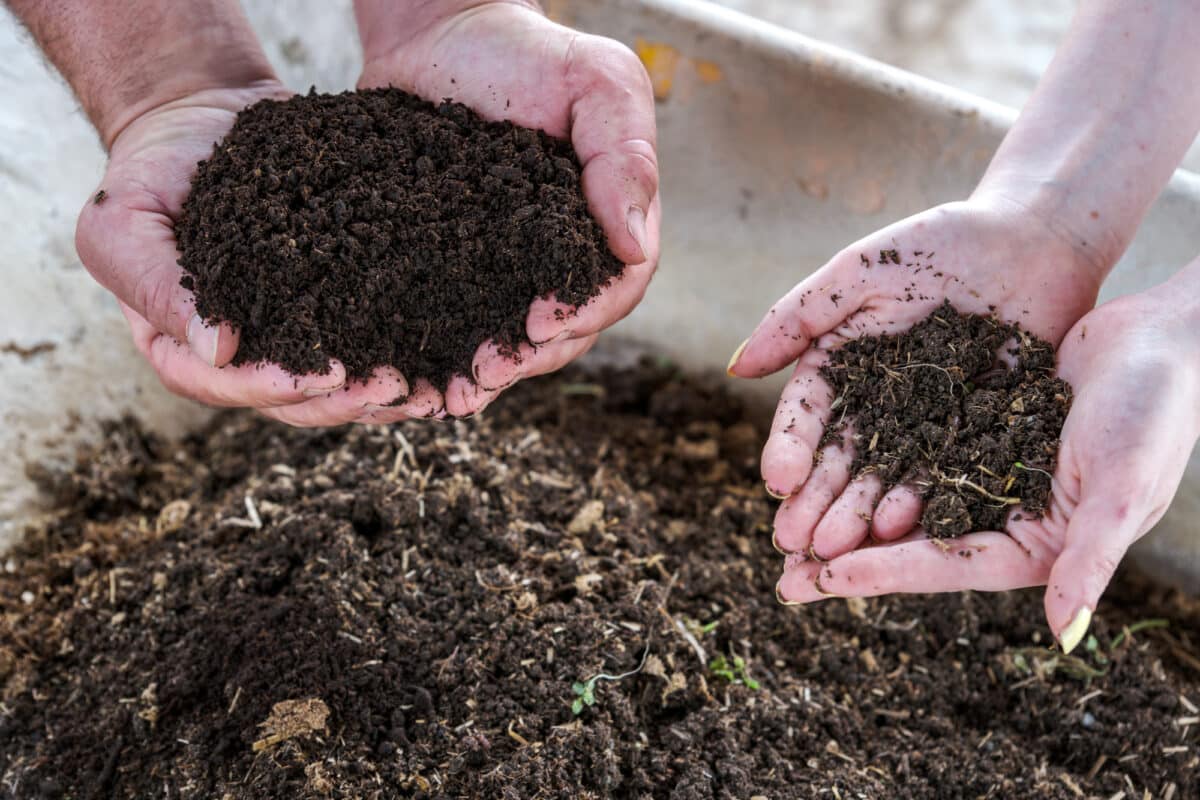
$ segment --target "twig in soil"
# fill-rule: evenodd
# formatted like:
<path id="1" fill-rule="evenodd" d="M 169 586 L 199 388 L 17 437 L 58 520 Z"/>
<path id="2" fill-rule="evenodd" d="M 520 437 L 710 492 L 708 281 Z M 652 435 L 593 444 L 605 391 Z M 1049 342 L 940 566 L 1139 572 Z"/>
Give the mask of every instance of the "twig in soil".
<path id="1" fill-rule="evenodd" d="M 897 368 L 901 370 L 907 370 L 922 367 L 935 369 L 945 374 L 951 385 L 951 392 L 953 392 L 954 385 L 961 385 L 947 369 L 938 365 L 930 363 L 911 363 Z"/>
<path id="2" fill-rule="evenodd" d="M 987 498 L 1003 505 L 1015 505 L 1021 503 L 1021 498 L 995 495 L 983 487 L 967 479 L 965 475 L 960 476 L 956 478 L 950 478 L 943 475 L 938 475 L 938 481 L 943 485 L 952 485 L 960 488 L 965 486 L 977 492 Z"/>
<path id="3" fill-rule="evenodd" d="M 575 682 L 572 686 L 572 691 L 576 696 L 571 705 L 573 714 L 577 716 L 581 714 L 586 706 L 594 706 L 596 702 L 595 693 L 596 684 L 600 681 L 608 681 L 615 682 L 640 673 L 645 667 L 650 651 L 650 645 L 647 641 L 640 663 L 635 669 L 616 675 L 601 673 L 595 675 L 583 682 Z"/>
<path id="4" fill-rule="evenodd" d="M 1037 472 L 1045 475 L 1048 479 L 1053 480 L 1053 476 L 1045 470 L 1034 467 L 1029 467 L 1018 461 L 1014 463 L 1013 467 L 1020 470 L 1032 472 Z"/>

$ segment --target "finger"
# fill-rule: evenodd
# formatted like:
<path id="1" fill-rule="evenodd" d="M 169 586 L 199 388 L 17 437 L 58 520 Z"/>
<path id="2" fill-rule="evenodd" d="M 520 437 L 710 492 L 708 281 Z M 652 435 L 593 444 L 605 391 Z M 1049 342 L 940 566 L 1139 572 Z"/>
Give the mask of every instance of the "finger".
<path id="1" fill-rule="evenodd" d="M 186 345 L 158 331 L 129 307 L 122 304 L 122 310 L 130 324 L 135 345 L 155 370 L 161 382 L 170 392 L 213 406 L 262 408 L 295 404 L 340 390 L 345 385 L 345 369 L 339 362 L 331 361 L 329 373 L 322 375 L 295 376 L 276 364 L 249 364 L 236 367 L 212 367 L 202 361 Z"/>
<path id="2" fill-rule="evenodd" d="M 727 371 L 736 377 L 757 378 L 772 374 L 798 358 L 819 337 L 836 329 L 859 309 L 866 283 L 851 279 L 853 267 L 845 266 L 850 256 L 845 251 L 791 290 L 771 308 L 750 336 L 734 354 Z"/>
<path id="3" fill-rule="evenodd" d="M 1128 548 L 1142 531 L 1145 520 L 1144 515 L 1130 513 L 1128 495 L 1120 490 L 1112 494 L 1104 494 L 1084 501 L 1075 509 L 1067 529 L 1064 548 L 1054 561 L 1050 571 L 1044 603 L 1048 622 L 1066 653 L 1074 649 L 1085 635 L 1098 602 Z"/>
<path id="4" fill-rule="evenodd" d="M 179 264 L 172 219 L 163 208 L 151 203 L 135 190 L 125 188 L 118 182 L 106 188 L 109 196 L 104 204 L 86 203 L 76 227 L 76 244 L 81 260 L 95 278 L 155 329 L 177 340 L 186 342 L 203 363 L 211 367 L 227 364 L 236 352 L 239 336 L 229 324 L 209 325 L 196 313 L 193 293 L 180 284 L 184 274 Z"/>
<path id="5" fill-rule="evenodd" d="M 919 494 L 909 486 L 899 485 L 890 489 L 876 507 L 872 521 L 872 533 L 876 539 L 883 541 L 893 541 L 911 532 L 917 526 L 922 512 L 923 502 Z"/>
<path id="6" fill-rule="evenodd" d="M 579 307 L 568 306 L 552 297 L 536 299 L 531 305 L 526 324 L 528 338 L 535 343 L 547 343 L 568 338 L 582 338 L 599 332 L 627 316 L 642 299 L 654 274 L 657 262 L 657 253 L 654 259 L 628 266 L 598 294 Z M 661 218 L 660 201 L 656 198 L 652 204 L 649 223 L 651 230 L 656 238 Z"/>
<path id="7" fill-rule="evenodd" d="M 390 367 L 376 369 L 371 379 L 365 382 L 351 382 L 343 390 L 296 404 L 262 410 L 266 416 L 296 427 L 320 427 L 340 425 L 355 421 L 369 413 L 372 408 L 386 405 L 407 394 L 407 384 L 398 371 Z"/>
<path id="8" fill-rule="evenodd" d="M 882 492 L 882 484 L 877 476 L 869 474 L 853 481 L 837 498 L 818 524 L 813 535 L 813 552 L 819 559 L 828 560 L 849 552 L 867 539 L 873 510 Z"/>
<path id="9" fill-rule="evenodd" d="M 582 183 L 591 211 L 603 229 L 611 251 L 627 265 L 658 262 L 658 235 L 650 225 L 652 205 L 658 194 L 657 134 L 653 90 L 647 71 L 634 53 L 623 45 L 606 38 L 588 36 L 577 38 L 565 77 L 571 101 L 571 140 L 583 166 Z"/>
<path id="10" fill-rule="evenodd" d="M 786 571 L 778 586 L 782 600 L 806 602 L 823 593 L 843 597 L 865 597 L 896 593 L 933 593 L 968 590 L 1001 591 L 1041 585 L 1049 572 L 1045 562 L 1034 558 L 1007 534 L 996 532 L 975 533 L 945 542 L 934 541 L 917 532 L 898 542 L 853 551 L 823 564 L 814 579 L 810 571 Z"/>
<path id="11" fill-rule="evenodd" d="M 849 482 L 851 457 L 840 447 L 830 446 L 822 450 L 822 457 L 799 492 L 785 499 L 777 511 L 774 524 L 774 542 L 777 549 L 787 553 L 809 553 L 812 544 L 814 531 L 824 515 Z"/>
<path id="12" fill-rule="evenodd" d="M 506 389 L 522 379 L 556 371 L 588 351 L 599 337 L 594 335 L 583 339 L 572 339 L 541 346 L 521 345 L 516 354 L 505 354 L 504 349 L 493 342 L 483 344 L 477 352 L 472 370 L 477 378 L 473 381 L 461 376 L 453 378 L 446 392 L 446 410 L 451 416 L 464 417 L 479 413 Z"/>
<path id="13" fill-rule="evenodd" d="M 804 484 L 813 468 L 813 455 L 819 446 L 824 430 L 824 420 L 828 417 L 832 400 L 828 386 L 819 373 L 820 366 L 826 362 L 827 353 L 817 350 L 812 350 L 804 354 L 783 391 L 773 419 L 772 428 L 761 457 L 761 470 L 768 489 L 774 495 L 784 497 L 794 494 Z"/>
<path id="14" fill-rule="evenodd" d="M 442 419 L 447 415 L 444 394 L 425 379 L 418 379 L 411 388 L 406 400 L 402 403 L 395 405 L 370 406 L 367 411 L 371 422 L 382 424 L 408 419 Z"/>

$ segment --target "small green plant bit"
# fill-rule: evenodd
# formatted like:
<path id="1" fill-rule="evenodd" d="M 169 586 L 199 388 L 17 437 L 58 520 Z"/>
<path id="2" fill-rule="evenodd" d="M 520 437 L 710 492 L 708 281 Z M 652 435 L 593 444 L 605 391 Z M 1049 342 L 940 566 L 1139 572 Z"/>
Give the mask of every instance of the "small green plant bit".
<path id="1" fill-rule="evenodd" d="M 757 690 L 761 687 L 758 682 L 747 674 L 745 660 L 740 656 L 733 656 L 732 663 L 723 655 L 717 655 L 709 665 L 710 672 L 715 676 L 723 679 L 732 684 L 741 684 L 752 690 Z"/>
<path id="2" fill-rule="evenodd" d="M 599 681 L 618 681 L 637 674 L 643 670 L 646 664 L 651 649 L 647 643 L 638 667 L 630 671 L 617 675 L 612 675 L 601 673 L 591 677 L 582 682 L 578 681 L 572 684 L 571 690 L 575 696 L 570 707 L 574 715 L 579 716 L 586 707 L 590 707 L 596 704 L 595 688 Z"/>

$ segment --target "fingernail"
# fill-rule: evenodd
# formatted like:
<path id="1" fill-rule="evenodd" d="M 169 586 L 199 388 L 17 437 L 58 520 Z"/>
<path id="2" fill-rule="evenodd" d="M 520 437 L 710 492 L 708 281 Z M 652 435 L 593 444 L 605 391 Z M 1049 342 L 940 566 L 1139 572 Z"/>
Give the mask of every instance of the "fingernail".
<path id="1" fill-rule="evenodd" d="M 766 493 L 771 497 L 777 500 L 786 500 L 788 496 L 781 494 L 777 493 L 773 490 L 768 482 L 764 481 L 764 485 Z"/>
<path id="2" fill-rule="evenodd" d="M 747 338 L 737 348 L 730 359 L 727 366 L 727 375 L 733 377 L 737 377 L 733 371 L 749 342 L 749 338 Z"/>
<path id="3" fill-rule="evenodd" d="M 571 337 L 572 333 L 569 329 L 564 329 L 549 339 L 537 342 L 530 342 L 536 347 L 540 347 L 556 343 L 567 339 Z"/>
<path id="4" fill-rule="evenodd" d="M 820 580 L 820 574 L 818 573 L 813 579 L 814 589 L 821 595 L 825 597 L 835 598 L 840 596 L 834 593 L 826 591 L 822 586 Z"/>
<path id="5" fill-rule="evenodd" d="M 1082 640 L 1090 625 L 1092 613 L 1085 605 L 1076 614 L 1072 620 L 1059 636 L 1061 646 L 1064 654 L 1070 654 Z"/>
<path id="6" fill-rule="evenodd" d="M 791 606 L 800 605 L 799 601 L 793 601 L 785 599 L 782 594 L 781 587 L 782 578 L 775 586 L 775 595 L 778 603 L 785 606 Z"/>
<path id="7" fill-rule="evenodd" d="M 302 393 L 305 397 L 312 398 L 328 395 L 342 388 L 345 384 L 345 380 L 330 376 L 322 376 L 322 378 L 314 378 L 311 383 L 302 389 Z"/>
<path id="8" fill-rule="evenodd" d="M 627 230 L 638 245 L 642 255 L 637 263 L 645 262 L 648 258 L 646 216 L 645 211 L 636 205 L 630 207 L 627 213 Z"/>
<path id="9" fill-rule="evenodd" d="M 778 531 L 773 528 L 772 533 L 771 542 L 774 549 L 779 553 L 786 556 L 790 555 L 789 551 L 785 550 L 778 542 Z"/>
<path id="10" fill-rule="evenodd" d="M 220 336 L 220 326 L 209 326 L 198 314 L 194 314 L 188 322 L 186 332 L 188 344 L 192 351 L 211 367 L 215 368 Z"/>

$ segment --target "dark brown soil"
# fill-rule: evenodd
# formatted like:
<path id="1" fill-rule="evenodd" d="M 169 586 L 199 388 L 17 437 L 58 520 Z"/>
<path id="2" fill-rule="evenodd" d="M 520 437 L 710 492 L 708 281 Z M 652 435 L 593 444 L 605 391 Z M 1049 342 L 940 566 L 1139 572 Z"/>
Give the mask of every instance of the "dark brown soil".
<path id="1" fill-rule="evenodd" d="M 1069 384 L 1056 377 L 1053 345 L 989 316 L 960 314 L 947 302 L 921 322 L 901 334 L 858 338 L 835 350 L 821 371 L 834 399 L 822 442 L 844 442 L 847 430 L 854 448 L 853 474 L 877 473 L 886 489 L 903 482 L 919 488 L 926 501 L 920 524 L 929 535 L 942 539 L 975 531 L 1004 529 L 1007 517 L 1019 504 L 1023 515 L 1039 518 L 1047 507 L 1062 428 L 1073 397 Z M 1014 362 L 1009 367 L 997 359 L 1005 348 Z"/>
<path id="2" fill-rule="evenodd" d="M 466 422 L 301 432 L 242 415 L 223 416 L 208 434 L 174 448 L 124 423 L 56 487 L 56 507 L 0 572 L 0 796 L 20 798 L 675 798 L 1075 798 L 1198 794 L 1199 609 L 1176 596 L 1122 580 L 1108 596 L 1079 659 L 1054 654 L 1037 592 L 828 602 L 798 611 L 773 600 L 779 561 L 768 540 L 773 505 L 762 493 L 756 462 L 762 433 L 723 392 L 655 366 L 595 377 L 578 372 L 513 389 L 482 417 Z M 638 670 L 637 674 L 592 683 L 592 703 L 574 715 L 575 682 Z"/>
<path id="3" fill-rule="evenodd" d="M 352 379 L 367 379 L 376 367 L 392 365 L 411 381 L 425 377 L 441 390 L 455 373 L 472 377 L 471 358 L 481 343 L 494 338 L 510 351 L 526 341 L 525 321 L 532 300 L 552 294 L 568 305 L 584 304 L 623 270 L 588 211 L 580 182 L 580 165 L 570 144 L 506 122 L 486 122 L 460 103 L 435 106 L 394 88 L 296 97 L 283 102 L 262 100 L 240 113 L 231 132 L 200 165 L 176 228 L 185 285 L 196 291 L 198 309 L 207 319 L 231 321 L 242 334 L 234 364 L 272 361 L 297 374 L 327 371 L 329 359 L 340 359 Z"/>

